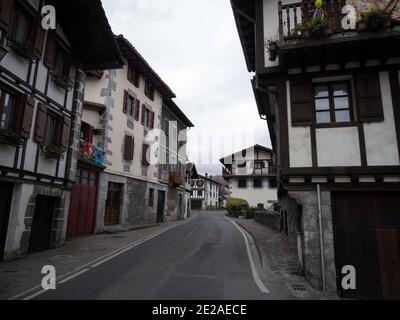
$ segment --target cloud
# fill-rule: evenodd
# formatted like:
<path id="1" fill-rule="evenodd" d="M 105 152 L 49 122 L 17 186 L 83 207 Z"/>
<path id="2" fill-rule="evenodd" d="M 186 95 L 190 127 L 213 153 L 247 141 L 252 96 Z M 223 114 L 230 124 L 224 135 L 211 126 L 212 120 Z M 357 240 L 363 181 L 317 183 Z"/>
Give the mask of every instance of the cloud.
<path id="1" fill-rule="evenodd" d="M 220 155 L 220 141 L 234 136 L 249 135 L 253 136 L 252 141 L 236 138 L 230 150 L 223 150 L 234 153 L 236 147 L 248 147 L 244 143 L 270 145 L 267 127 L 265 121 L 259 118 L 250 83 L 251 76 L 247 71 L 241 47 L 229 1 L 204 0 L 200 1 L 176 0 L 103 0 L 103 5 L 115 34 L 122 34 L 129 39 L 155 70 L 177 95 L 176 102 L 197 127 L 189 131 L 188 153 L 191 158 L 196 159 L 210 150 L 217 149 L 209 158 L 210 163 L 217 163 Z M 199 136 L 204 136 L 201 145 L 198 141 Z M 238 140 L 244 140 L 241 145 Z"/>

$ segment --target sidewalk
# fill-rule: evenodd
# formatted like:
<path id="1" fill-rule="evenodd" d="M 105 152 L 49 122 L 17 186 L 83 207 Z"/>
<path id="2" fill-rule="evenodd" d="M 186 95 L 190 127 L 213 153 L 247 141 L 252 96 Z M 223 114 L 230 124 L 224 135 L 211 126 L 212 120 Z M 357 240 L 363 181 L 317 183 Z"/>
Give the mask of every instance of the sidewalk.
<path id="1" fill-rule="evenodd" d="M 57 278 L 71 274 L 76 272 L 88 265 L 106 258 L 131 245 L 155 233 L 190 222 L 197 216 L 194 215 L 188 219 L 174 222 L 169 222 L 158 225 L 126 232 L 110 234 L 104 234 L 82 237 L 66 241 L 64 246 L 56 249 L 52 249 L 36 253 L 31 254 L 22 259 L 9 262 L 0 262 L 0 300 L 5 300 L 20 294 L 25 291 L 41 285 L 41 281 L 44 275 L 41 274 L 41 270 L 44 265 L 51 265 L 55 267 L 57 274 Z"/>
<path id="2" fill-rule="evenodd" d="M 249 233 L 254 239 L 261 257 L 263 266 L 268 279 L 283 281 L 296 297 L 307 299 L 337 299 L 336 295 L 331 293 L 324 293 L 313 289 L 304 276 L 298 274 L 299 266 L 297 259 L 297 254 L 295 249 L 289 247 L 287 243 L 283 240 L 280 232 L 272 228 L 252 220 L 234 218 L 233 220 Z"/>

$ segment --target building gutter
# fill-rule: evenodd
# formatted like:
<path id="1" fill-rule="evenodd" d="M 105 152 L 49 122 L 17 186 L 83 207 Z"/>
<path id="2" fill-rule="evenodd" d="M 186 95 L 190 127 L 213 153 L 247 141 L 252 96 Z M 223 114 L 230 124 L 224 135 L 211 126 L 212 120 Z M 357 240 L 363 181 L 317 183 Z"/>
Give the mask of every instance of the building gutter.
<path id="1" fill-rule="evenodd" d="M 321 263 L 322 283 L 322 291 L 324 292 L 326 291 L 325 270 L 324 251 L 323 230 L 322 220 L 321 199 L 321 195 L 320 184 L 317 184 L 317 190 L 318 206 L 318 210 L 319 230 L 320 245 Z"/>

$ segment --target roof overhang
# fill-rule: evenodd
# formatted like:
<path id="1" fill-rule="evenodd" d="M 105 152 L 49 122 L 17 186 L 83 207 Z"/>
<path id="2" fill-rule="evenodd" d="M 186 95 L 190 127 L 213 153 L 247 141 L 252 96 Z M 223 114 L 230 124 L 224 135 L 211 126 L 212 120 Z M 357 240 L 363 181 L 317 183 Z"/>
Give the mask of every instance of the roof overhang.
<path id="1" fill-rule="evenodd" d="M 59 23 L 71 44 L 74 52 L 79 60 L 83 65 L 84 70 L 94 70 L 115 69 L 123 66 L 123 59 L 115 39 L 100 0 L 47 0 L 46 3 L 54 6 L 57 14 L 57 22 Z"/>
<path id="2" fill-rule="evenodd" d="M 166 107 L 187 127 L 192 128 L 194 127 L 194 125 L 183 112 L 176 104 L 172 99 L 168 99 L 163 101 L 165 107 Z"/>
<path id="3" fill-rule="evenodd" d="M 231 0 L 231 4 L 233 11 L 235 20 L 243 50 L 247 66 L 249 72 L 256 72 L 256 54 L 255 31 L 255 0 Z"/>
<path id="4" fill-rule="evenodd" d="M 161 78 L 151 67 L 148 62 L 144 59 L 135 47 L 122 35 L 116 36 L 116 40 L 123 55 L 134 67 L 137 71 L 141 74 L 160 92 L 164 99 L 168 98 L 169 99 L 175 98 L 176 96 L 172 90 L 169 87 Z"/>
<path id="5" fill-rule="evenodd" d="M 229 159 L 229 160 L 233 161 L 227 164 L 232 164 L 235 158 L 235 155 L 245 152 L 247 153 L 248 150 L 252 150 L 252 149 L 256 150 L 260 150 L 268 152 L 272 154 L 275 152 L 271 149 L 267 147 L 257 144 L 256 145 L 240 150 L 230 155 L 228 155 L 220 159 L 220 161 L 224 166 L 225 164 L 225 160 Z"/>

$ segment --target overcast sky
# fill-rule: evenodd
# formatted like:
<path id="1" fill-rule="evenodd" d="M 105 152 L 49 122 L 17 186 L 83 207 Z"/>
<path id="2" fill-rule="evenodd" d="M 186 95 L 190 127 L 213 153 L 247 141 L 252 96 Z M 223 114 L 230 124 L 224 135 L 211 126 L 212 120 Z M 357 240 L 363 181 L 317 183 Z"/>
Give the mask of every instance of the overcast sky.
<path id="1" fill-rule="evenodd" d="M 188 150 L 189 160 L 195 162 L 199 171 L 203 173 L 221 174 L 218 158 L 256 143 L 270 147 L 270 144 L 266 122 L 259 118 L 250 82 L 252 76 L 247 70 L 229 0 L 103 0 L 103 5 L 114 33 L 125 35 L 155 70 L 177 95 L 175 101 L 196 127 L 189 131 Z"/>

